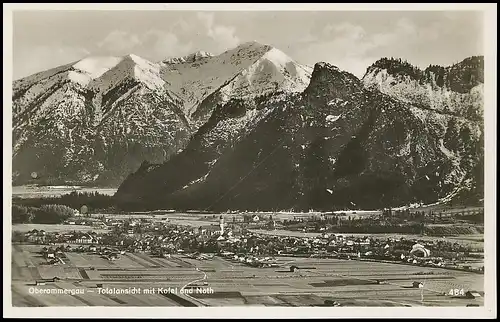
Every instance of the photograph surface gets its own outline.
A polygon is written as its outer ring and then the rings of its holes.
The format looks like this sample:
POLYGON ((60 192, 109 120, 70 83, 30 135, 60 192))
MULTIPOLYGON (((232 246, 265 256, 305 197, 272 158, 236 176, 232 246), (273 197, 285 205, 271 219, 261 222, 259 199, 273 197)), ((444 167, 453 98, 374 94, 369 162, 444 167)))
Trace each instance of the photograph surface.
POLYGON ((10 261, 9 289, 12 307, 318 307, 339 308, 484 307, 488 298, 485 263, 486 245, 497 240, 487 236, 485 217, 493 216, 485 198, 486 110, 497 106, 486 105, 487 84, 485 10, 237 10, 230 10, 11 10, 11 95, 4 99, 9 115, 11 141, 4 143, 11 150, 9 174, 4 173, 10 186, 8 213, 10 261))

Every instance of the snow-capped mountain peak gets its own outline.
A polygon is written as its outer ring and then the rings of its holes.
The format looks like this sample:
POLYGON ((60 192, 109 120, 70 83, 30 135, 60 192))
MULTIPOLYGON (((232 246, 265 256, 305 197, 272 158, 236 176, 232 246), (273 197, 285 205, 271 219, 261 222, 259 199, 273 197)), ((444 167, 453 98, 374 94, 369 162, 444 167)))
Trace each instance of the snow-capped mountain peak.
POLYGON ((312 69, 298 63, 277 48, 254 41, 250 41, 241 44, 216 56, 210 56, 203 52, 199 52, 173 60, 163 61, 162 68, 162 78, 169 83, 169 90, 179 94, 184 103, 184 111, 188 118, 192 118, 197 124, 202 124, 206 117, 210 116, 214 102, 223 103, 232 98, 248 98, 265 94, 271 91, 278 91, 293 92, 302 91, 308 84, 312 69), (199 59, 192 61, 197 57, 204 57, 199 59), (210 99, 210 103, 204 101, 210 99))
POLYGON ((151 66, 156 65, 156 64, 145 59, 141 57, 134 54, 129 54, 125 56, 122 58, 132 60, 134 63, 140 66, 151 66))
POLYGON ((160 66, 136 55, 132 54, 120 57, 110 57, 94 56, 19 80, 14 83, 13 106, 13 153, 16 166, 14 170, 15 178, 22 180, 32 171, 36 171, 47 180, 75 180, 82 182, 97 180, 109 182, 122 180, 124 176, 137 168, 143 160, 161 162, 183 145, 189 134, 189 127, 177 104, 175 93, 169 92, 160 76, 160 66), (129 144, 136 145, 139 149, 129 149, 129 144), (143 148, 147 148, 149 155, 143 155, 143 148), (141 157, 133 156, 135 152, 141 157), (33 158, 40 161, 34 163, 33 158))
POLYGON ((72 65, 72 70, 68 71, 68 76, 70 80, 79 84, 83 86, 87 86, 92 80, 99 77, 121 62, 123 59, 123 57, 106 56, 90 56, 83 59, 72 65))
POLYGON ((99 77, 111 68, 117 65, 124 57, 103 56, 105 57, 99 56, 91 56, 83 59, 74 64, 73 67, 76 71, 82 72, 87 74, 93 79, 99 77))
POLYGON ((205 58, 209 58, 214 56, 213 54, 205 51, 198 51, 188 55, 180 57, 169 58, 163 61, 162 62, 162 63, 167 64, 174 64, 191 63, 205 58))
POLYGON ((241 71, 240 74, 235 77, 231 83, 225 86, 227 96, 237 96, 241 97, 262 95, 272 91, 279 90, 287 92, 300 92, 308 85, 312 70, 310 67, 299 64, 280 50, 268 45, 264 45, 254 42, 250 42, 239 47, 247 50, 238 52, 243 55, 243 53, 263 52, 258 59, 249 66, 241 71))
POLYGON ((213 57, 214 55, 211 53, 204 51, 198 51, 196 52, 191 54, 187 56, 186 55, 186 60, 189 61, 194 61, 205 58, 213 57))
POLYGON ((127 80, 140 82, 144 84, 149 88, 153 90, 161 90, 163 87, 165 82, 160 78, 160 66, 136 55, 130 54, 120 58, 117 60, 108 59, 102 61, 111 62, 119 62, 109 68, 97 78, 93 79, 87 86, 97 92, 104 94, 110 89, 127 80))
POLYGON ((277 66, 284 68, 290 63, 294 62, 291 58, 281 51, 275 48, 271 48, 263 57, 273 63, 277 66))
POLYGON ((259 42, 255 40, 250 40, 252 41, 249 41, 242 43, 236 47, 237 49, 250 48, 268 47, 272 47, 268 44, 264 44, 259 42))
POLYGON ((134 54, 130 54, 121 57, 111 56, 89 56, 73 64, 68 72, 68 76, 69 80, 85 87, 102 89, 102 87, 107 88, 113 87, 117 83, 127 78, 131 78, 144 83, 151 88, 158 88, 162 87, 164 83, 159 77, 160 66, 134 54))

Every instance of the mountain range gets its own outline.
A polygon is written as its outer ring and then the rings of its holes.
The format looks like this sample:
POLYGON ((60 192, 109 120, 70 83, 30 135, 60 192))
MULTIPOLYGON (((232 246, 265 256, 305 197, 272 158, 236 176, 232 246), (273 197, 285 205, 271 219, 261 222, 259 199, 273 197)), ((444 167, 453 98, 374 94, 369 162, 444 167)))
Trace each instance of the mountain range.
POLYGON ((203 51, 184 57, 153 63, 135 55, 120 57, 90 57, 18 80, 13 82, 13 179, 15 184, 31 182, 31 173, 37 172, 37 181, 46 184, 71 183, 82 183, 117 186, 130 173, 136 170, 143 161, 158 163, 166 161, 185 146, 191 136, 208 119, 216 105, 234 97, 248 99, 273 91, 300 92, 308 85, 311 68, 299 64, 277 49, 249 41, 216 57, 203 51))
POLYGON ((28 182, 30 172, 36 171, 43 182, 82 182, 120 186, 115 196, 121 207, 129 209, 151 208, 223 210, 307 210, 312 209, 377 208, 419 202, 427 203, 459 199, 463 202, 476 202, 483 197, 483 104, 484 62, 481 56, 471 57, 449 67, 431 65, 423 71, 400 59, 384 58, 369 66, 362 80, 328 63, 318 63, 312 68, 298 63, 276 48, 251 41, 216 56, 203 51, 154 63, 133 55, 122 57, 91 57, 13 82, 14 182, 28 182))

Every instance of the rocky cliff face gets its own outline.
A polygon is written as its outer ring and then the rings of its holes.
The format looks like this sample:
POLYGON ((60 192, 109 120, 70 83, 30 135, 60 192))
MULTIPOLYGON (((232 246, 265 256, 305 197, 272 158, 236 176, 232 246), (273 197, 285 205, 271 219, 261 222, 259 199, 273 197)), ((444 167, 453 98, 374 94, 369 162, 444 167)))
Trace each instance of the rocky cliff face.
POLYGON ((448 67, 432 65, 423 70, 399 59, 381 59, 370 66, 362 80, 366 88, 373 88, 400 100, 422 107, 453 115, 461 116, 481 122, 483 116, 484 66, 484 60, 482 56, 476 56, 465 59, 461 62, 448 67))
POLYGON ((252 210, 294 210, 350 208, 377 208, 417 202, 429 203, 457 192, 457 187, 476 180, 472 175, 482 159, 482 130, 480 122, 460 114, 448 113, 439 107, 413 103, 408 99, 386 94, 370 85, 367 76, 362 82, 352 75, 326 63, 317 63, 314 68, 309 85, 301 95, 269 94, 253 101, 233 100, 224 106, 218 105, 210 119, 197 133, 184 151, 165 164, 146 166, 128 178, 120 187, 116 195, 123 207, 225 210, 229 209, 252 210))
POLYGON ((484 58, 480 56, 474 56, 448 67, 433 65, 421 70, 399 59, 381 59, 370 66, 362 80, 366 88, 378 90, 400 101, 407 102, 414 106, 413 110, 428 126, 433 128, 439 141, 439 146, 454 165, 454 170, 446 176, 447 182, 459 183, 453 195, 463 200, 474 199, 482 199, 484 188, 483 184, 484 162, 484 128, 483 124, 484 102, 484 58))

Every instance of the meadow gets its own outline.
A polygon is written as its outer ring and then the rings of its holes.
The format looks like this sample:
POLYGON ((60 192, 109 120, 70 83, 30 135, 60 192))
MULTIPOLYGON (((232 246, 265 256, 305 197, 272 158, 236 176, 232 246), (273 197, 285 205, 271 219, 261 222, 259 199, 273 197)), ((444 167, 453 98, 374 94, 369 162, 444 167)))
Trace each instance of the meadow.
POLYGON ((170 258, 154 258, 144 253, 127 254, 116 261, 108 261, 96 255, 83 253, 66 253, 67 257, 65 264, 46 266, 38 251, 41 246, 31 245, 14 245, 12 257, 12 290, 14 306, 175 306, 188 304, 194 306, 224 306, 241 305, 264 306, 322 306, 325 300, 334 300, 345 306, 464 306, 471 303, 483 303, 482 298, 476 299, 454 298, 446 294, 452 289, 484 291, 483 275, 437 268, 421 267, 384 263, 329 259, 278 257, 279 268, 254 268, 219 257, 202 261, 177 255, 170 258), (195 281, 205 281, 207 286, 214 290, 213 294, 191 294, 198 302, 183 294, 99 294, 95 286, 100 283, 109 288, 123 289, 136 287, 142 289, 162 287, 179 290, 195 281), (36 287, 40 288, 83 289, 85 294, 36 295, 28 292, 34 281, 58 276, 60 281, 36 287), (414 280, 424 283, 424 289, 411 287, 414 280), (287 269, 294 264, 300 268, 293 273, 287 269))

